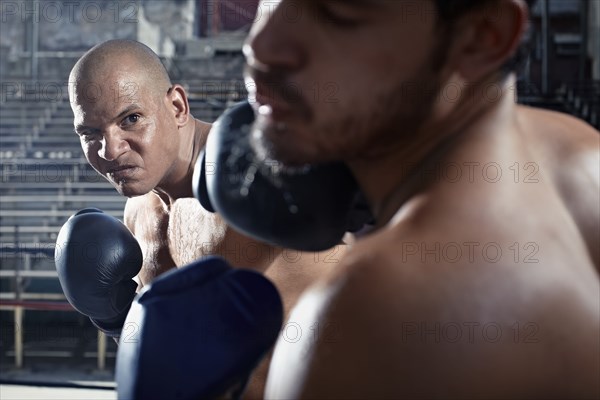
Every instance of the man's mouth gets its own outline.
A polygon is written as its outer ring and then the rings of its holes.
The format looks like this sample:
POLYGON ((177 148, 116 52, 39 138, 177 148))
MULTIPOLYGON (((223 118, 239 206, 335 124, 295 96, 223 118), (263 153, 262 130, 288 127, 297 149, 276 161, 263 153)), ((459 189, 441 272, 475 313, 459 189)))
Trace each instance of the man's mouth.
POLYGON ((264 91, 258 89, 254 92, 249 94, 249 100, 259 114, 268 115, 275 120, 282 119, 289 116, 293 113, 293 107, 285 100, 268 89, 264 91))
POLYGON ((271 91, 268 88, 264 91, 259 87, 254 91, 249 90, 248 100, 253 107, 257 116, 264 120, 268 120, 277 123, 295 124, 300 122, 305 123, 311 120, 311 114, 301 98, 294 96, 290 98, 284 94, 271 91))
POLYGON ((112 179, 117 181, 129 178, 136 172, 138 166, 132 165, 121 165, 123 166, 112 167, 107 171, 107 175, 111 177, 112 179))
POLYGON ((272 76, 252 69, 253 68, 246 68, 246 85, 248 89, 248 100, 258 114, 267 115, 274 120, 279 120, 288 119, 294 116, 301 116, 306 108, 301 95, 300 88, 296 85, 290 84, 280 77, 276 75, 272 76))

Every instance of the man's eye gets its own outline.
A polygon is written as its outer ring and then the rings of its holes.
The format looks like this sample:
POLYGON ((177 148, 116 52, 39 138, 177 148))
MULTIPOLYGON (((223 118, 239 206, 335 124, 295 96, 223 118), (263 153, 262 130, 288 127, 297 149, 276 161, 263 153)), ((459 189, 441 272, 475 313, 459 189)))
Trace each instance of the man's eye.
POLYGON ((124 125, 132 125, 138 122, 140 118, 141 117, 137 114, 131 114, 124 119, 123 122, 124 125))
POLYGON ((357 26, 361 22, 357 19, 344 16, 340 16, 339 13, 334 12, 327 7, 321 5, 320 10, 322 15, 325 22, 329 22, 333 24, 342 28, 352 28, 357 26))

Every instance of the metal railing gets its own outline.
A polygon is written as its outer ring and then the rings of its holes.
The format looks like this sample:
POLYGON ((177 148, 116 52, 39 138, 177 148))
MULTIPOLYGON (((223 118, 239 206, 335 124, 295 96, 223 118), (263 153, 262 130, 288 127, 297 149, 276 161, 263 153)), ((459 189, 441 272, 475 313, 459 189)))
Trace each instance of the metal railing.
MULTIPOLYGON (((0 270, 0 279, 9 280, 12 290, 0 292, 0 310, 12 312, 14 343, 14 367, 18 369, 23 368, 24 358, 27 354, 24 344, 24 319, 26 310, 33 310, 49 312, 78 312, 67 302, 63 293, 50 291, 40 292, 31 292, 26 290, 28 282, 37 279, 52 279, 58 282, 58 272, 54 269, 33 269, 34 260, 46 260, 51 259, 54 252, 53 246, 39 247, 40 243, 32 243, 28 245, 17 240, 14 244, 15 248, 11 249, 3 245, 0 252, 4 268, 0 270), (12 259, 18 262, 14 268, 7 267, 12 259)), ((101 331, 97 331, 95 358, 98 370, 106 370, 107 348, 107 342, 106 337, 101 331)), ((73 354, 69 352, 52 350, 36 351, 34 355, 38 357, 69 357, 73 354)))
MULTIPOLYGON (((23 367, 24 354, 23 329, 22 330, 24 313, 26 309, 35 310, 60 311, 76 311, 66 302, 21 301, 0 300, 0 310, 12 310, 14 323, 14 366, 19 369, 23 367)), ((98 330, 97 347, 97 368, 101 371, 106 369, 106 362, 107 350, 106 335, 102 332, 98 330)), ((38 352, 36 356, 45 356, 54 357, 58 354, 51 352, 46 352, 42 353, 38 352)))

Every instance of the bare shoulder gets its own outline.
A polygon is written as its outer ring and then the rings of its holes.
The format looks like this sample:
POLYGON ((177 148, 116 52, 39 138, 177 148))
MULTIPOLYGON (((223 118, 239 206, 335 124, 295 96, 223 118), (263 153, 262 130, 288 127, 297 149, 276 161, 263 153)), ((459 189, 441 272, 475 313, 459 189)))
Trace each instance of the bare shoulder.
MULTIPOLYGON (((401 234, 391 231, 361 241, 348 255, 343 270, 333 278, 318 285, 304 295, 293 312, 275 351, 267 389, 269 398, 401 398, 457 397, 462 398, 582 397, 598 395, 599 351, 598 297, 592 299, 581 294, 583 290, 576 281, 545 277, 542 265, 528 271, 519 266, 439 262, 425 263, 403 259, 401 234), (296 341, 295 332, 302 332, 296 341), (294 331, 288 327, 295 322, 294 331)), ((590 290, 598 290, 597 281, 590 290)))
POLYGON ((148 194, 136 197, 130 198, 127 200, 124 211, 124 223, 134 232, 136 226, 149 224, 154 222, 158 219, 167 215, 162 204, 156 195, 149 193, 148 194))
POLYGON ((584 121, 571 115, 554 111, 524 106, 518 106, 518 112, 521 117, 521 121, 525 123, 528 132, 533 135, 565 145, 570 149, 581 148, 588 148, 600 153, 600 132, 584 121))
POLYGON ((584 171, 599 182, 598 164, 600 160, 600 132, 584 121, 567 114, 546 110, 528 107, 519 107, 519 119, 526 137, 532 142, 536 153, 548 162, 548 168, 572 174, 575 169, 579 172, 584 171))
POLYGON ((570 213, 586 243, 593 261, 600 272, 600 249, 597 244, 600 240, 600 174, 600 132, 581 120, 565 114, 533 108, 521 107, 520 112, 523 129, 526 136, 532 144, 529 148, 538 156, 540 170, 544 172, 552 181, 562 201, 570 213))
POLYGON ((533 116, 532 121, 533 125, 529 129, 529 133, 537 139, 536 143, 542 151, 554 152, 549 156, 562 165, 554 165, 560 171, 574 174, 584 172, 591 175, 596 185, 600 184, 600 172, 598 166, 600 162, 600 132, 582 120, 566 114, 544 110, 529 108, 529 114, 533 116))
POLYGON ((169 213, 165 206, 158 197, 154 193, 149 193, 145 195, 128 199, 124 212, 124 219, 126 224, 132 231, 138 240, 142 242, 166 244, 167 236, 166 237, 169 220, 169 213))

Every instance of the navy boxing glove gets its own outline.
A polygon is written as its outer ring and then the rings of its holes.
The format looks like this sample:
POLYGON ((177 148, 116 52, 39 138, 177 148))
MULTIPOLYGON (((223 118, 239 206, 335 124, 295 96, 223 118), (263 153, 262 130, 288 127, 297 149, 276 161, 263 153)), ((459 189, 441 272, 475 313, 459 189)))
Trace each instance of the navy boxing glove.
POLYGON ((251 237, 280 246, 305 251, 321 251, 339 244, 346 231, 354 232, 362 229, 365 224, 373 223, 373 217, 356 181, 345 164, 337 163, 315 166, 306 166, 299 172, 280 171, 277 165, 269 165, 256 157, 250 143, 251 128, 255 118, 254 110, 248 102, 243 102, 226 111, 215 123, 208 136, 205 153, 198 158, 193 181, 195 196, 208 211, 215 210, 233 227, 251 237))
POLYGON ((283 307, 279 294, 271 282, 258 272, 242 269, 232 269, 223 258, 207 257, 182 268, 165 273, 143 289, 135 300, 125 323, 117 353, 116 378, 119 398, 128 400, 141 399, 209 399, 222 395, 232 388, 238 388, 236 395, 240 395, 250 373, 275 342, 283 321, 283 307))
POLYGON ((61 229, 57 239, 55 253, 55 263, 62 288, 68 301, 76 310, 88 316, 95 325, 110 336, 119 335, 130 306, 136 294, 137 284, 132 278, 137 275, 142 265, 142 253, 138 243, 126 226, 117 219, 94 208, 88 208, 78 212, 68 219, 61 229))

